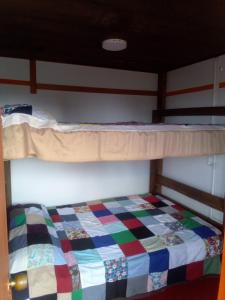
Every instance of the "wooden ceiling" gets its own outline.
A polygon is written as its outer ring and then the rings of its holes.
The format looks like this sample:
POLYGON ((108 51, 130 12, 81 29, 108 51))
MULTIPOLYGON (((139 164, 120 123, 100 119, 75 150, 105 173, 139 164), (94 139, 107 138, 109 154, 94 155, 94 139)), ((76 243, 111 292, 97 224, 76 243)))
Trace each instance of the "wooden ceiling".
POLYGON ((41 0, 37 1, 25 0, 0 0, 0 56, 16 57, 77 64, 152 72, 158 72, 173 69, 225 53, 225 0, 115 0, 41 0), (102 40, 109 37, 121 37, 127 40, 128 48, 120 52, 109 52, 101 48, 102 40))

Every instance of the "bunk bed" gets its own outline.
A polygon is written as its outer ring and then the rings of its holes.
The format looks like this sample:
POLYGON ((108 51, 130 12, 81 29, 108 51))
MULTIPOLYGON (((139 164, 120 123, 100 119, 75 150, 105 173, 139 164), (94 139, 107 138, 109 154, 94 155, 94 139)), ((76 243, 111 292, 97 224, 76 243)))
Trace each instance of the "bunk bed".
MULTIPOLYGON (((3 120, 4 134, 3 141, 4 145, 3 154, 6 160, 28 157, 36 157, 47 160, 75 162, 95 161, 140 160, 154 159, 151 163, 151 171, 150 194, 124 197, 47 208, 42 205, 30 205, 18 206, 11 210, 9 243, 11 260, 11 272, 13 277, 25 271, 31 288, 26 288, 24 292, 15 292, 13 296, 34 299, 69 299, 112 299, 118 297, 128 297, 162 288, 177 281, 192 280, 204 274, 210 274, 213 270, 219 273, 220 257, 222 250, 221 226, 216 227, 214 222, 210 223, 203 217, 169 199, 161 194, 161 186, 166 186, 220 211, 224 212, 224 199, 185 185, 162 175, 162 159, 166 157, 183 156, 197 156, 217 154, 225 154, 225 130, 224 126, 152 125, 135 124, 106 125, 94 124, 72 125, 47 124, 28 116, 15 115, 3 120), (28 271, 23 267, 28 264, 28 271)), ((166 115, 225 115, 225 107, 174 110, 157 109, 153 114, 153 119, 156 123, 162 121, 166 115)))

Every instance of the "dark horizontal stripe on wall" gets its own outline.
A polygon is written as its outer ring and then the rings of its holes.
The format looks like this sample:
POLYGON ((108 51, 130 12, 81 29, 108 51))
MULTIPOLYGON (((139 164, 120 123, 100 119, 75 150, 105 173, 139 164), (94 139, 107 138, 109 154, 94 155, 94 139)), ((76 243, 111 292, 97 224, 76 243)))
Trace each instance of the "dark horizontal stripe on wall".
POLYGON ((194 87, 183 89, 176 90, 167 92, 166 95, 167 96, 172 96, 184 94, 199 92, 213 89, 213 84, 209 84, 205 85, 196 87, 194 87))
POLYGON ((78 92, 91 93, 95 93, 114 94, 131 95, 150 96, 155 96, 157 95, 157 91, 146 90, 142 90, 122 89, 107 88, 93 87, 76 86, 68 85, 48 84, 42 83, 37 83, 37 89, 64 91, 78 92))
POLYGON ((3 84, 18 85, 26 86, 30 86, 31 84, 29 80, 24 80, 8 79, 0 79, 0 83, 3 84))
MULTIPOLYGON (((40 83, 36 83, 36 89, 48 90, 61 91, 73 92, 94 93, 114 94, 127 95, 148 96, 157 96, 157 91, 147 90, 143 90, 121 89, 108 88, 94 87, 90 87, 78 86, 68 85, 50 84, 40 83)), ((22 85, 23 86, 33 86, 30 80, 24 80, 4 79, 0 79, 0 84, 22 85)))

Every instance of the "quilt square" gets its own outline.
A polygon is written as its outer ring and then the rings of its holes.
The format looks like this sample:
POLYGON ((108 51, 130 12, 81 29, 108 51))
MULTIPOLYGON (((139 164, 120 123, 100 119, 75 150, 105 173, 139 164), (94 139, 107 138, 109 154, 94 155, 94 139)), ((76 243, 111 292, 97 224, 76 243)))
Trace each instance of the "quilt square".
POLYGON ((127 261, 125 257, 121 257, 117 259, 113 259, 104 261, 105 270, 106 282, 114 282, 118 280, 127 279, 128 272, 128 268, 127 261))
POLYGON ((207 239, 204 239, 204 240, 206 247, 206 257, 212 257, 218 255, 220 255, 222 252, 223 244, 222 237, 220 236, 214 236, 207 239))
POLYGON ((73 253, 77 262, 79 265, 86 264, 88 266, 89 262, 90 264, 100 262, 102 261, 100 254, 98 253, 97 249, 88 249, 86 250, 78 251, 74 251, 73 253))
POLYGON ((26 224, 26 216, 23 212, 22 214, 16 215, 15 218, 15 226, 20 226, 26 224))
POLYGON ((53 215, 51 215, 51 218, 54 223, 61 222, 62 222, 61 216, 57 214, 53 215))
POLYGON ((103 210, 98 210, 93 212, 96 217, 102 217, 110 215, 112 215, 112 214, 109 210, 105 209, 103 210))
POLYGON ((168 227, 163 224, 159 224, 161 223, 153 225, 148 225, 147 228, 156 235, 163 235, 169 233, 171 233, 171 231, 168 227))
POLYGON ((155 202, 154 205, 156 208, 168 207, 167 206, 167 204, 162 201, 157 201, 159 202, 155 202))
POLYGON ((122 251, 118 245, 110 245, 112 246, 102 247, 97 249, 97 251, 101 257, 101 258, 103 261, 107 260, 111 260, 112 258, 117 259, 118 259, 125 256, 124 255, 122 251))
POLYGON ((73 290, 72 292, 72 296, 71 294, 72 299, 69 300, 83 300, 83 289, 77 289, 79 290, 73 290))
POLYGON ((77 239, 69 241, 71 242, 71 244, 72 250, 76 251, 80 250, 93 249, 95 248, 94 244, 91 238, 80 238, 82 239, 77 239))
POLYGON ((81 282, 82 289, 89 287, 94 286, 105 284, 105 270, 104 263, 102 262, 94 262, 92 263, 84 264, 80 264, 79 267, 80 272, 81 282))
POLYGON ((153 209, 149 210, 148 209, 148 213, 152 216, 157 216, 165 214, 165 212, 158 208, 153 209))
POLYGON ((9 235, 9 241, 10 241, 15 238, 21 235, 26 235, 27 233, 27 227, 26 225, 22 225, 10 230, 9 235))
POLYGON ((124 213, 122 213, 116 214, 116 216, 119 220, 123 220, 130 219, 134 218, 134 215, 132 213, 128 212, 124 213))
POLYGON ((91 211, 91 210, 88 205, 83 205, 85 206, 80 206, 74 207, 74 210, 76 214, 90 213, 91 211))
POLYGON ((125 219, 127 220, 123 220, 123 224, 129 229, 131 229, 143 226, 142 222, 141 222, 137 219, 125 219))
POLYGON ((58 214, 62 216, 67 215, 74 215, 74 210, 71 206, 70 208, 67 204, 67 206, 59 208, 57 208, 57 210, 58 214))
POLYGON ((92 238, 92 242, 93 241, 96 248, 109 246, 115 244, 115 242, 113 238, 112 239, 111 235, 106 235, 102 236, 97 236, 92 238))
POLYGON ((121 244, 119 245, 125 255, 126 256, 130 256, 139 254, 144 253, 146 252, 144 248, 139 241, 135 240, 137 241, 128 242, 130 243, 121 244))
POLYGON ((53 209, 48 208, 47 210, 50 216, 55 215, 59 214, 58 213, 58 212, 56 208, 51 208, 53 209))
POLYGON ((150 195, 149 195, 145 197, 144 196, 144 200, 153 204, 160 202, 160 199, 158 197, 150 195))
POLYGON ((68 228, 66 229, 65 230, 66 234, 69 240, 80 239, 85 238, 89 238, 90 236, 88 234, 84 229, 80 228, 68 228))
POLYGON ((54 265, 54 249, 52 245, 44 244, 38 244, 36 245, 32 245, 28 247, 27 252, 27 261, 28 259, 27 268, 29 270, 34 268, 38 268, 47 265, 54 265))
POLYGON ((67 240, 62 240, 60 241, 61 247, 64 253, 66 253, 72 251, 72 246, 70 240, 69 240, 65 239, 67 240))
POLYGON ((90 300, 105 300, 106 290, 106 284, 100 284, 102 285, 93 286, 84 288, 83 291, 83 298, 75 298, 72 300, 83 300, 81 299, 90 300))
POLYGON ((105 210, 106 209, 105 205, 101 203, 102 204, 90 204, 89 206, 90 210, 94 212, 97 211, 105 210))
POLYGON ((170 246, 167 248, 169 252, 169 269, 173 269, 179 267, 179 266, 188 264, 188 253, 186 245, 184 243, 182 244, 177 245, 173 246, 170 246))
POLYGON ((147 226, 157 224, 159 224, 159 221, 158 221, 153 217, 149 215, 149 216, 142 217, 138 218, 141 222, 143 225, 147 226))
POLYGON ((26 223, 29 224, 46 224, 45 218, 41 215, 33 214, 30 214, 26 215, 26 223))
POLYGON ((169 269, 169 253, 167 249, 164 249, 149 253, 150 259, 150 264, 149 273, 161 272, 165 271, 169 269))
POLYGON ((36 244, 52 244, 50 235, 45 233, 33 232, 32 233, 28 233, 27 236, 27 240, 28 246, 36 244))
POLYGON ((68 238, 65 232, 66 231, 60 231, 62 230, 58 231, 57 232, 57 233, 59 240, 66 240, 68 238))
POLYGON ((68 222, 73 221, 77 221, 78 219, 75 214, 71 215, 73 214, 69 215, 61 215, 61 216, 62 221, 68 222))
POLYGON ((159 215, 155 215, 154 218, 159 221, 159 222, 164 223, 176 222, 177 220, 168 214, 161 214, 159 215))
POLYGON ((102 224, 106 224, 116 222, 118 221, 117 217, 113 215, 107 215, 105 216, 97 218, 99 219, 99 220, 102 224))
POLYGON ((67 265, 59 265, 55 266, 55 271, 57 283, 57 292, 60 293, 71 292, 72 290, 72 279, 70 274, 69 269, 67 265))
MULTIPOLYGON (((100 224, 98 225, 94 225, 91 227, 85 227, 84 225, 84 227, 86 231, 90 237, 101 236, 107 235, 109 232, 105 229, 106 228, 104 227, 108 225, 102 226, 104 225, 100 224)), ((112 224, 116 224, 114 223, 116 222, 112 223, 112 224)))
POLYGON ((133 218, 135 216, 137 218, 146 217, 144 216, 149 216, 150 215, 149 210, 141 210, 139 211, 134 211, 132 212, 133 218))
POLYGON ((127 227, 120 221, 115 222, 106 224, 103 225, 105 230, 110 234, 117 233, 117 232, 126 231, 127 229, 127 227))
POLYGON ((152 236, 154 237, 149 237, 151 238, 144 239, 140 241, 143 246, 146 250, 148 252, 154 252, 158 250, 166 248, 166 245, 164 241, 157 236, 152 236))
POLYGON ((124 279, 122 280, 121 280, 113 282, 107 282, 106 285, 106 300, 110 300, 119 297, 126 297, 127 281, 128 280, 124 279))
POLYGON ((31 225, 27 225, 27 233, 30 234, 28 233, 33 234, 40 233, 44 234, 48 234, 48 230, 46 225, 42 224, 35 224, 31 225))
POLYGON ((122 231, 117 233, 113 233, 112 236, 116 243, 118 244, 122 244, 130 242, 136 240, 135 236, 129 231, 127 229, 126 231, 122 231))
POLYGON ((128 278, 127 283, 126 297, 130 297, 137 294, 142 294, 147 292, 147 287, 148 275, 144 275, 133 278, 128 278))
POLYGON ((216 257, 206 259, 204 262, 204 275, 213 274, 220 274, 221 268, 221 261, 220 256, 214 256, 216 257))
POLYGON ((203 261, 197 261, 199 262, 195 262, 187 265, 186 272, 186 279, 189 280, 193 280, 198 278, 202 276, 203 276, 203 272, 204 266, 203 261))
POLYGON ((148 254, 147 253, 143 253, 141 254, 127 257, 128 269, 128 278, 132 278, 144 275, 148 275, 149 271, 149 267, 150 259, 148 254))
POLYGON ((114 201, 110 202, 108 202, 104 203, 104 206, 108 209, 121 207, 121 206, 118 202, 114 201))
POLYGON ((130 229, 130 232, 138 239, 144 239, 155 235, 149 230, 149 229, 144 226, 136 228, 133 229, 130 229))
POLYGON ((148 277, 147 291, 149 292, 152 291, 157 290, 166 286, 167 285, 167 281, 168 271, 163 271, 165 272, 158 272, 150 273, 148 277))
POLYGON ((124 213, 128 212, 126 208, 125 210, 125 207, 119 206, 121 207, 110 207, 109 210, 110 210, 112 214, 116 215, 117 214, 124 213))
POLYGON ((189 229, 193 229, 202 225, 200 224, 196 221, 190 218, 184 218, 179 222, 182 223, 185 228, 189 229))
POLYGON ((18 250, 22 248, 27 247, 27 236, 28 235, 24 234, 22 235, 21 235, 12 239, 13 240, 9 241, 9 253, 13 253, 11 252, 18 250))
POLYGON ((171 214, 179 212, 176 210, 176 209, 170 206, 163 206, 165 207, 160 207, 160 210, 166 213, 171 215, 171 214))
POLYGON ((168 276, 167 281, 168 285, 174 284, 180 282, 182 282, 186 280, 186 266, 181 266, 176 268, 175 268, 168 271, 168 276))
POLYGON ((120 205, 123 206, 127 206, 132 205, 135 203, 133 202, 129 199, 125 199, 127 200, 123 200, 119 201, 120 205))
POLYGON ((40 297, 45 295, 58 293, 57 292, 57 284, 55 274, 55 270, 54 266, 43 266, 43 267, 32 269, 27 272, 29 285, 29 292, 30 298, 40 297))
POLYGON ((206 239, 210 237, 215 236, 215 232, 209 228, 203 225, 201 226, 200 226, 196 228, 193 229, 194 232, 201 237, 201 238, 206 239))

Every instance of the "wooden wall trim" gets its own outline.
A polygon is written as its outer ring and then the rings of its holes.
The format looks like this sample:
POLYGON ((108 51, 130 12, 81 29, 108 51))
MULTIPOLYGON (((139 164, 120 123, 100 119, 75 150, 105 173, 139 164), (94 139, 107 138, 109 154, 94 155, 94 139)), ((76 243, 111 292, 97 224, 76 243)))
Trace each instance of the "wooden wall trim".
POLYGON ((30 67, 30 91, 32 94, 36 94, 37 93, 37 89, 36 74, 36 61, 34 60, 30 60, 30 65, 29 63, 30 67))
POLYGON ((222 212, 224 212, 224 199, 220 197, 211 194, 200 190, 196 188, 192 187, 167 177, 166 177, 159 174, 157 175, 156 176, 156 181, 157 185, 164 186, 172 189, 184 195, 200 202, 206 205, 218 210, 222 212))
MULTIPOLYGON (((159 159, 155 160, 151 160, 150 165, 150 182, 149 187, 150 193, 154 194, 162 192, 161 191, 161 187, 157 185, 156 184, 156 175, 158 174, 162 174, 163 170, 163 161, 162 159, 159 159)), ((166 97, 167 77, 167 73, 163 72, 158 74, 158 87, 157 106, 157 110, 164 110, 166 107, 166 97)), ((157 114, 152 113, 152 119, 153 123, 157 123, 165 121, 164 120, 164 116, 160 115, 155 115, 157 114)))
POLYGON ((155 119, 159 118, 161 116, 165 117, 166 116, 200 116, 198 115, 210 116, 214 115, 215 116, 224 116, 225 114, 225 106, 219 106, 215 107, 202 107, 186 108, 170 109, 158 110, 154 110, 153 113, 155 119))
POLYGON ((213 89, 213 84, 208 84, 206 85, 199 86, 195 87, 192 87, 183 89, 173 90, 175 91, 170 91, 166 93, 166 96, 174 96, 184 94, 200 92, 213 89))
POLYGON ((146 90, 124 89, 109 88, 93 87, 79 86, 71 85, 50 84, 46 83, 36 83, 36 76, 34 72, 35 66, 34 62, 33 64, 32 62, 30 72, 31 80, 24 80, 6 79, 0 78, 0 84, 19 85, 26 86, 30 86, 31 88, 31 92, 36 92, 36 89, 47 90, 58 91, 73 92, 94 93, 115 94, 123 95, 146 96, 157 96, 158 92, 156 91, 150 90, 146 90))

